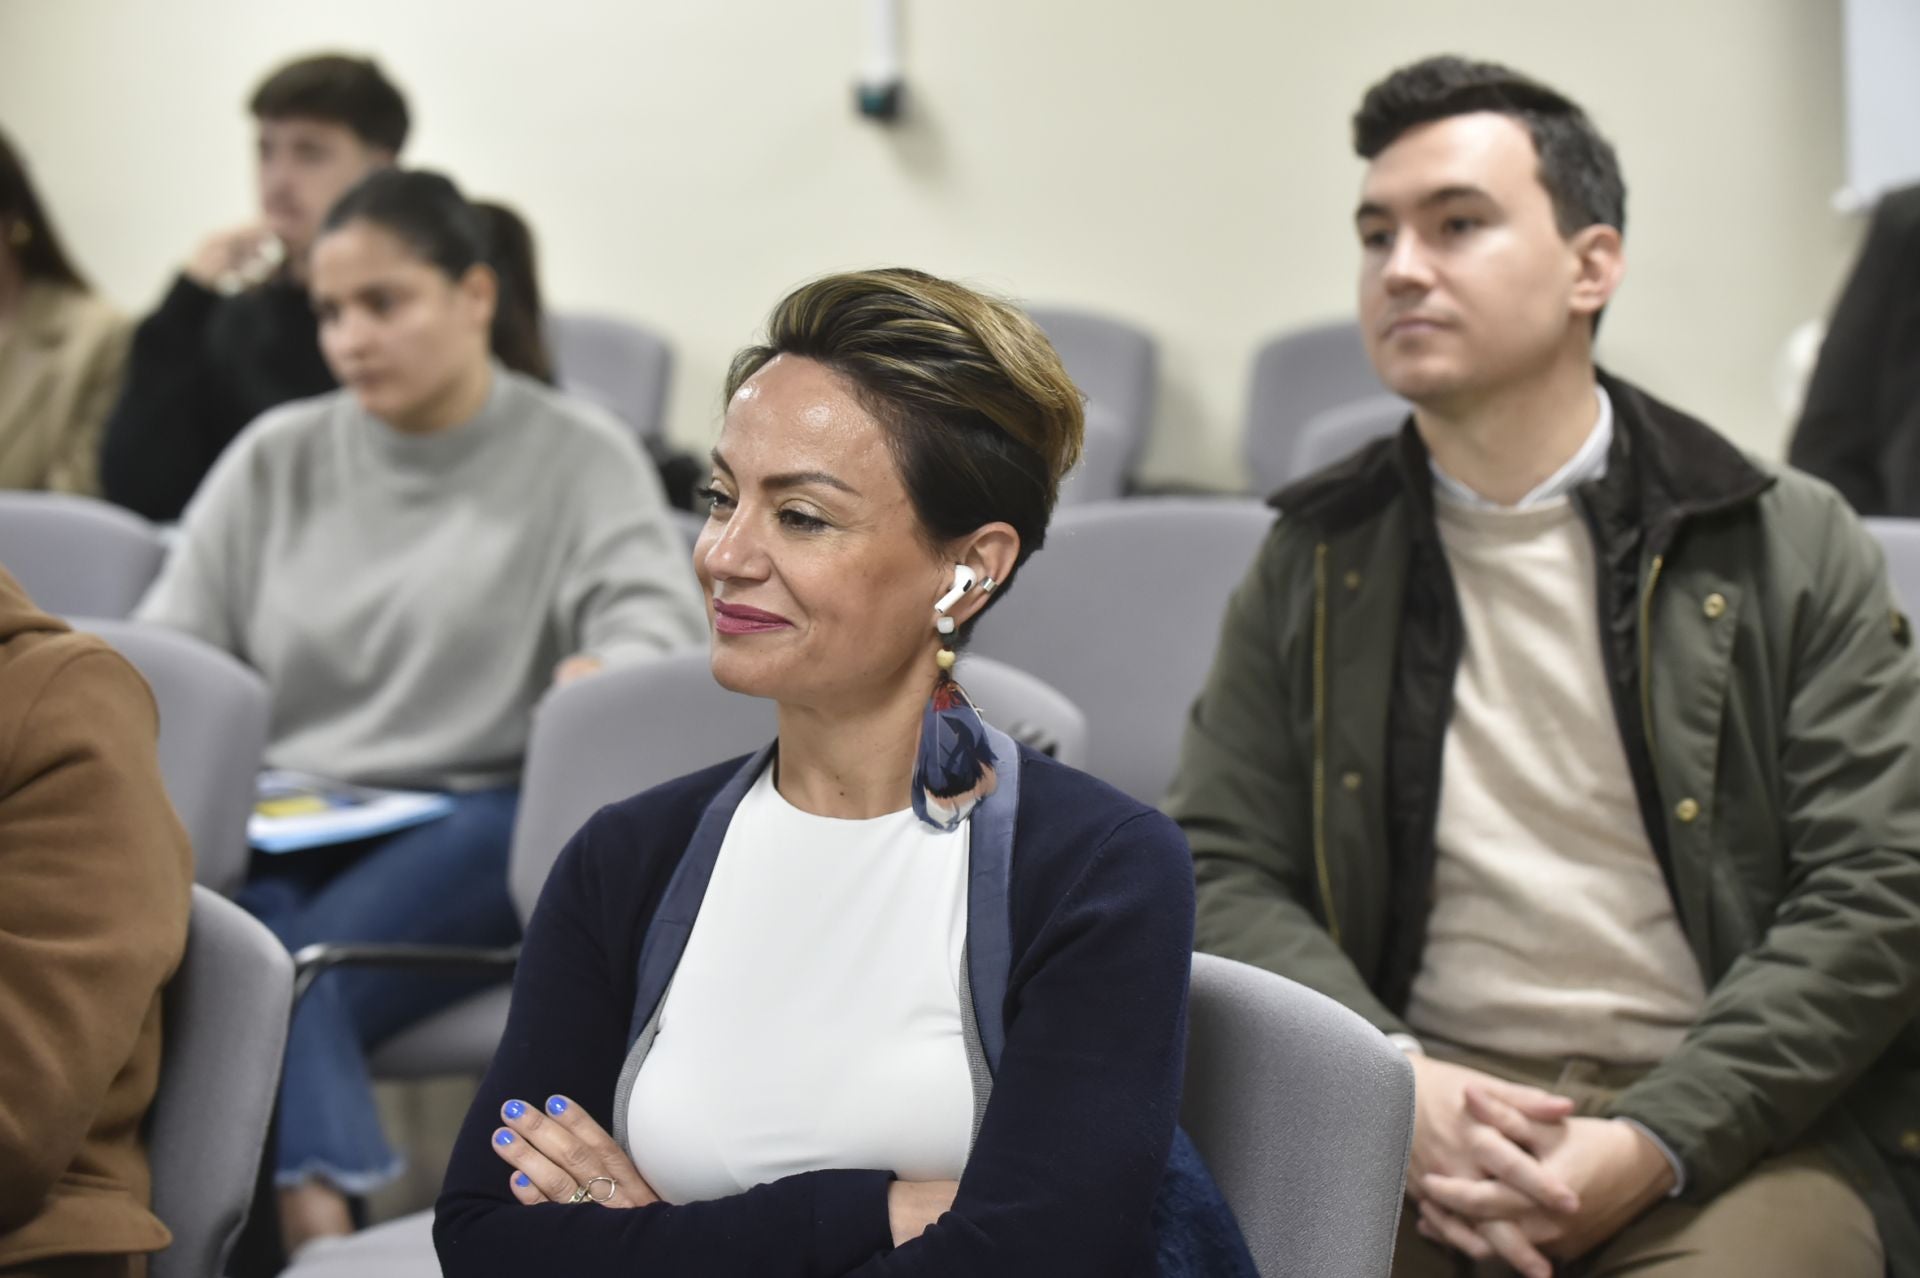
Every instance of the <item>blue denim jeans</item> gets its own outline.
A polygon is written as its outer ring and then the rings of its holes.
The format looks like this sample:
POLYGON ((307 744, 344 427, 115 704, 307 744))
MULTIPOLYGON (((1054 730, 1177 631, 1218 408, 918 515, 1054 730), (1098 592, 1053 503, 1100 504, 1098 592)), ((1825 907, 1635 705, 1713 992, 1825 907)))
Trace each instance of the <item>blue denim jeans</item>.
MULTIPOLYGON (((273 856, 255 853, 252 876, 236 900, 274 931, 291 952, 319 941, 504 946, 518 939, 519 925, 507 888, 507 859, 519 790, 505 788, 458 795, 453 814, 374 840, 273 856)), ((410 1024, 476 991, 508 980, 506 974, 455 975, 362 967, 330 970, 315 981, 294 1014, 280 1094, 276 1184, 286 1188, 317 1178, 350 1195, 364 1195, 398 1176, 404 1164, 385 1140, 377 1115, 367 1057, 372 1048, 410 1024)))

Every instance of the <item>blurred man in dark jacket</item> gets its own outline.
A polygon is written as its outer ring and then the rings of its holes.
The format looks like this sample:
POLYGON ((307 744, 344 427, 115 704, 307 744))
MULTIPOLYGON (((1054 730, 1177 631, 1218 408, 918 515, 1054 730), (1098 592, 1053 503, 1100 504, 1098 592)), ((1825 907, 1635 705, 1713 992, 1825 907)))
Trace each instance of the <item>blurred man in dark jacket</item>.
POLYGON ((214 462, 241 429, 263 412, 291 400, 325 393, 337 387, 320 354, 315 317, 306 291, 306 255, 324 216, 338 198, 375 168, 393 164, 404 143, 410 122, 404 97, 373 62, 338 54, 297 59, 263 81, 249 104, 257 125, 258 221, 210 236, 189 259, 158 310, 144 320, 134 335, 124 388, 106 427, 101 459, 101 487, 107 498, 155 521, 175 521, 214 462))
POLYGON ((1791 463, 1832 483, 1862 516, 1920 517, 1920 185, 1887 193, 1879 202, 1865 245, 1832 315, 1790 449, 1791 463))

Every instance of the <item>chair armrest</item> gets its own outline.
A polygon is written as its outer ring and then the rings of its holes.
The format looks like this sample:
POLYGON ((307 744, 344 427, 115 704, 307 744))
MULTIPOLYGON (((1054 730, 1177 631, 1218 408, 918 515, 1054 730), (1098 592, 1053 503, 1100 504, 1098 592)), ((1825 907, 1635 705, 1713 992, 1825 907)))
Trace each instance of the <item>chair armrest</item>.
POLYGON ((346 966, 427 969, 469 969, 513 971, 521 949, 518 944, 500 948, 368 942, 320 942, 303 947, 294 955, 295 977, 293 996, 295 1007, 315 980, 329 969, 346 966))

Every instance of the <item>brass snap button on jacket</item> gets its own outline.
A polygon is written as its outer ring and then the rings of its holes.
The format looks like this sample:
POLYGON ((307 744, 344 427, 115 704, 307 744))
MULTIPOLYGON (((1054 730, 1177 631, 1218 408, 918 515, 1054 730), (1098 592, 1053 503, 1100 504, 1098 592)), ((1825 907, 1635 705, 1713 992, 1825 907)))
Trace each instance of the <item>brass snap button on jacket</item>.
POLYGON ((1345 789, 1352 792, 1357 792, 1362 786, 1362 775, 1356 771, 1349 771, 1343 774, 1341 781, 1345 789))
POLYGON ((1724 614, 1727 604, 1725 597, 1717 591, 1708 595, 1703 602, 1703 610, 1706 617, 1710 619, 1717 619, 1724 614))
POLYGON ((1914 1130, 1910 1129, 1902 1133, 1899 1139, 1901 1149, 1906 1153, 1920 1156, 1920 1130, 1914 1130))
POLYGON ((1356 570, 1349 570, 1344 577, 1344 585, 1348 591, 1357 591, 1362 582, 1362 574, 1356 570))
POLYGON ((1700 806, 1694 798, 1688 797, 1681 800, 1676 804, 1675 815, 1683 823, 1691 823, 1697 818, 1700 812, 1700 806))

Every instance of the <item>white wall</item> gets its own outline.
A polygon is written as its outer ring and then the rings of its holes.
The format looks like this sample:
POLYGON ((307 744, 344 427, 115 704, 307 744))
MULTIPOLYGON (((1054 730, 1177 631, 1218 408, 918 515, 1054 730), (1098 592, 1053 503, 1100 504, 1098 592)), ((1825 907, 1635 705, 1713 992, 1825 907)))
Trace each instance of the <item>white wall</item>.
POLYGON ((1920 58, 1920 0, 1845 0, 1842 22, 1846 96, 1847 188, 1839 198, 1843 205, 1870 203, 1886 190, 1920 180, 1920 134, 1913 127, 1920 114, 1920 76, 1915 75, 1916 58, 1920 58))
POLYGON ((1843 176, 1839 5, 1805 0, 1484 0, 1470 5, 1384 0, 904 0, 911 123, 890 132, 854 116, 849 85, 862 59, 862 0, 331 0, 297 5, 276 0, 0 0, 0 121, 27 152, 75 253, 113 298, 143 310, 202 232, 248 216, 250 132, 242 104, 261 73, 284 57, 329 46, 374 53, 407 89, 418 121, 409 159, 449 170, 472 192, 517 204, 540 234, 548 293, 558 304, 619 309, 667 328, 680 353, 670 428, 690 445, 711 439, 723 366, 787 286, 829 268, 902 261, 1036 299, 1100 307, 1147 324, 1162 340, 1166 387, 1148 470, 1154 477, 1237 483, 1237 433, 1251 353, 1262 336, 1293 323, 1350 313, 1354 256, 1349 216, 1360 168, 1346 147, 1347 118, 1365 86, 1395 64, 1437 51, 1507 59, 1581 98, 1620 147, 1630 184, 1630 280, 1607 320, 1603 355, 1614 365, 1762 451, 1778 452, 1786 425, 1769 392, 1775 354, 1792 325, 1827 308, 1859 232, 1827 207, 1843 176))

